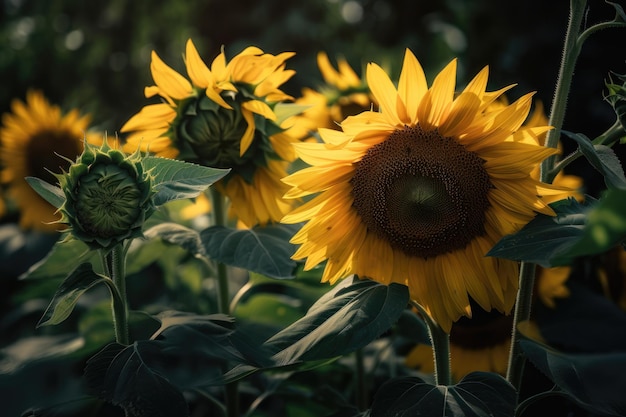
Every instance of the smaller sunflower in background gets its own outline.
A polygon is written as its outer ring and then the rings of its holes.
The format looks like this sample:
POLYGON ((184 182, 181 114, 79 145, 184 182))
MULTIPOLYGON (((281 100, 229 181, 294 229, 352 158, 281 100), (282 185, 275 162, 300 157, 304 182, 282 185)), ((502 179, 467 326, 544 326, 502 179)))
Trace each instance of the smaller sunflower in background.
POLYGON ((306 139, 316 132, 318 128, 339 129, 338 124, 347 117, 355 115, 363 111, 370 109, 374 102, 374 98, 369 92, 365 80, 358 75, 344 57, 337 58, 337 69, 334 68, 325 52, 318 52, 317 57, 317 64, 325 84, 316 89, 310 88, 303 88, 301 97, 296 100, 297 105, 310 106, 301 114, 294 117, 288 121, 291 125, 290 133, 299 139, 306 139))
POLYGON ((322 281, 331 283, 352 274, 386 284, 396 282, 407 285, 412 299, 419 303, 444 330, 449 332, 453 322, 464 316, 472 317, 471 298, 486 312, 494 309, 506 314, 513 306, 518 286, 518 262, 484 256, 503 236, 518 231, 538 213, 555 215, 541 196, 565 194, 565 189, 538 181, 531 174, 543 160, 558 151, 540 146, 531 139, 548 131, 550 126, 522 127, 530 111, 532 93, 496 111, 489 108, 508 88, 493 92, 486 92, 488 69, 482 70, 460 93, 456 94, 456 61, 452 61, 437 76, 429 89, 422 67, 411 52, 407 49, 397 88, 379 65, 368 64, 367 81, 381 111, 366 111, 341 122, 341 130, 319 129, 324 143, 295 143, 300 158, 310 166, 283 179, 292 187, 287 196, 291 198, 314 197, 283 218, 286 223, 307 222, 291 240, 299 247, 293 259, 306 259, 305 270, 326 261, 322 281))
POLYGON ((63 115, 59 106, 50 104, 41 91, 31 90, 26 93, 26 102, 15 98, 11 105, 11 112, 3 114, 0 132, 0 164, 2 168, 1 179, 6 188, 6 196, 19 209, 19 223, 22 228, 48 232, 58 231, 61 225, 53 223, 62 218, 56 209, 36 193, 26 181, 25 177, 37 177, 53 184, 58 184, 53 173, 59 174, 70 165, 65 158, 72 160, 82 153, 85 139, 94 144, 102 143, 102 136, 88 133, 87 129, 90 121, 90 115, 81 115, 76 108, 63 115))
POLYGON ((289 165, 296 157, 291 143, 296 140, 286 133, 276 112, 277 105, 293 99, 279 88, 296 73, 286 68, 286 60, 295 54, 286 52, 275 55, 269 54, 256 47, 248 47, 228 62, 224 50, 207 67, 192 41, 187 40, 184 60, 189 80, 164 63, 156 53, 152 51, 151 72, 156 85, 145 88, 146 98, 159 96, 163 102, 148 105, 127 121, 120 130, 127 135, 125 149, 130 153, 138 149, 168 158, 174 158, 216 168, 230 168, 232 172, 215 184, 216 189, 230 200, 230 214, 240 220, 247 227, 279 221, 292 205, 282 197, 288 187, 281 182, 289 165))

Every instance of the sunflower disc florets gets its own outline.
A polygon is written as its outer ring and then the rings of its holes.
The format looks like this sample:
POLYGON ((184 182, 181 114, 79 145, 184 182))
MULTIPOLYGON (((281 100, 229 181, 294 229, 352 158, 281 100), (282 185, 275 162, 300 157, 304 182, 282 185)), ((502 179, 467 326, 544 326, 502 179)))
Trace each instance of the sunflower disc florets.
POLYGON ((70 167, 69 171, 57 176, 66 200, 59 210, 63 215, 61 222, 68 224, 72 235, 95 249, 108 249, 125 240, 142 236, 142 227, 145 220, 156 210, 152 198, 154 191, 152 187, 153 179, 149 172, 145 172, 139 153, 128 155, 117 149, 111 149, 105 141, 100 148, 86 143, 84 151, 70 167))

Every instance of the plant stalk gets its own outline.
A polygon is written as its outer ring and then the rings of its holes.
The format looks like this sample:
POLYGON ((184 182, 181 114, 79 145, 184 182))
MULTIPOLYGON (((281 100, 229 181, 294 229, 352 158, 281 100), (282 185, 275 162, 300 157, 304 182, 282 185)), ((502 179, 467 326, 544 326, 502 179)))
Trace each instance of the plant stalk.
POLYGON ((447 386, 452 384, 452 378, 450 356, 450 343, 449 334, 443 330, 439 324, 435 322, 421 305, 414 301, 410 302, 419 311, 427 325, 432 346, 434 362, 434 376, 436 385, 443 385, 447 386))
MULTIPOLYGON (((226 265, 221 262, 217 262, 217 286, 218 292, 217 296, 218 302, 218 309, 220 313, 230 315, 230 306, 229 283, 228 270, 226 265)), ((210 193, 212 205, 213 217, 215 226, 226 226, 225 199, 223 195, 213 187, 210 187, 210 193)), ((239 399, 237 382, 232 382, 225 385, 224 390, 226 413, 227 417, 239 417, 239 399)))
POLYGON ((108 271, 119 296, 112 298, 113 319, 116 339, 117 343, 124 345, 129 345, 129 327, 128 320, 129 316, 127 295, 126 286, 125 265, 126 261, 125 256, 125 250, 122 244, 117 244, 106 256, 106 262, 108 271))
MULTIPOLYGON (((546 147, 556 148, 560 137, 565 115, 567 103, 576 61, 580 52, 579 33, 586 5, 586 0, 570 0, 570 12, 562 57, 549 119, 549 124, 555 128, 548 132, 545 143, 546 147)), ((509 359, 506 378, 515 388, 519 394, 525 362, 525 358, 519 345, 519 333, 517 329, 519 323, 530 319, 532 300, 535 278, 535 265, 527 262, 522 262, 520 267, 519 284, 515 308, 509 359)), ((555 163, 557 156, 551 156, 542 162, 541 169, 541 181, 546 182, 555 163)))

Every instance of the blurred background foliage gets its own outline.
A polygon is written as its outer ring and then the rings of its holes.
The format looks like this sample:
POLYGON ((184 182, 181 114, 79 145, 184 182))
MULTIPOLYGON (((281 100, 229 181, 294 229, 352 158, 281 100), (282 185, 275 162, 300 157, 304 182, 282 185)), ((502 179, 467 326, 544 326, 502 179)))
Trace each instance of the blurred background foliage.
MULTIPOLYGON (((381 63, 397 75, 404 49, 411 48, 431 76, 453 57, 458 57, 462 85, 485 65, 490 65, 490 87, 495 89, 513 83, 519 84, 511 93, 511 100, 529 91, 537 91, 537 98, 549 106, 553 94, 569 7, 566 0, 510 2, 495 0, 314 0, 286 3, 280 0, 189 0, 182 2, 162 0, 114 0, 88 3, 77 0, 4 0, 0 10, 0 72, 2 79, 0 94, 0 112, 8 112, 12 98, 24 98, 27 88, 41 88, 51 101, 67 108, 76 107, 93 114, 93 124, 110 133, 116 130, 146 103, 142 87, 152 84, 149 68, 151 50, 155 50, 171 66, 184 73, 181 57, 186 39, 191 37, 206 61, 211 62, 223 45, 229 58, 249 45, 256 45, 268 52, 294 51, 298 54, 287 62, 298 73, 286 86, 286 90, 297 97, 302 86, 315 86, 322 81, 314 59, 317 51, 326 50, 332 58, 343 54, 357 71, 370 61, 381 63)), ((565 128, 573 132, 584 131, 590 138, 600 133, 614 121, 613 110, 601 99, 605 81, 610 71, 626 73, 621 32, 605 31, 593 36, 584 47, 577 70, 565 128)), ((589 23, 612 18, 614 11, 601 0, 591 0, 587 17, 589 23)))

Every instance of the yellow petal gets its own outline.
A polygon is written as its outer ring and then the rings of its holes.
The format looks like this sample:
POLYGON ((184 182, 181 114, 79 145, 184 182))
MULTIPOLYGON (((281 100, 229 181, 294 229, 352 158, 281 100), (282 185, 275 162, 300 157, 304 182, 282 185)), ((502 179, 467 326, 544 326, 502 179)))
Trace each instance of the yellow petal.
POLYGON ((380 107, 380 110, 385 118, 393 125, 397 125, 403 122, 398 118, 397 111, 398 94, 395 87, 389 77, 381 67, 374 63, 368 63, 366 74, 368 85, 380 107))
POLYGON ((162 89, 166 94, 175 99, 181 100, 191 95, 192 91, 192 87, 188 80, 164 63, 156 53, 157 52, 152 51, 152 55, 151 70, 153 78, 158 87, 162 89))
POLYGON ((207 88, 209 85, 209 81, 212 77, 208 68, 200 56, 191 39, 188 39, 186 46, 186 50, 185 61, 188 74, 194 85, 201 88, 207 88))
POLYGON ((404 62, 400 76, 398 87, 398 93, 405 105, 408 116, 411 121, 417 121, 417 108, 424 95, 428 89, 426 78, 423 70, 419 62, 411 51, 407 48, 405 52, 404 62))
POLYGON ((417 113, 420 125, 426 130, 431 130, 437 128, 440 121, 446 114, 453 102, 456 82, 456 59, 448 64, 436 77, 431 87, 420 102, 417 113))

